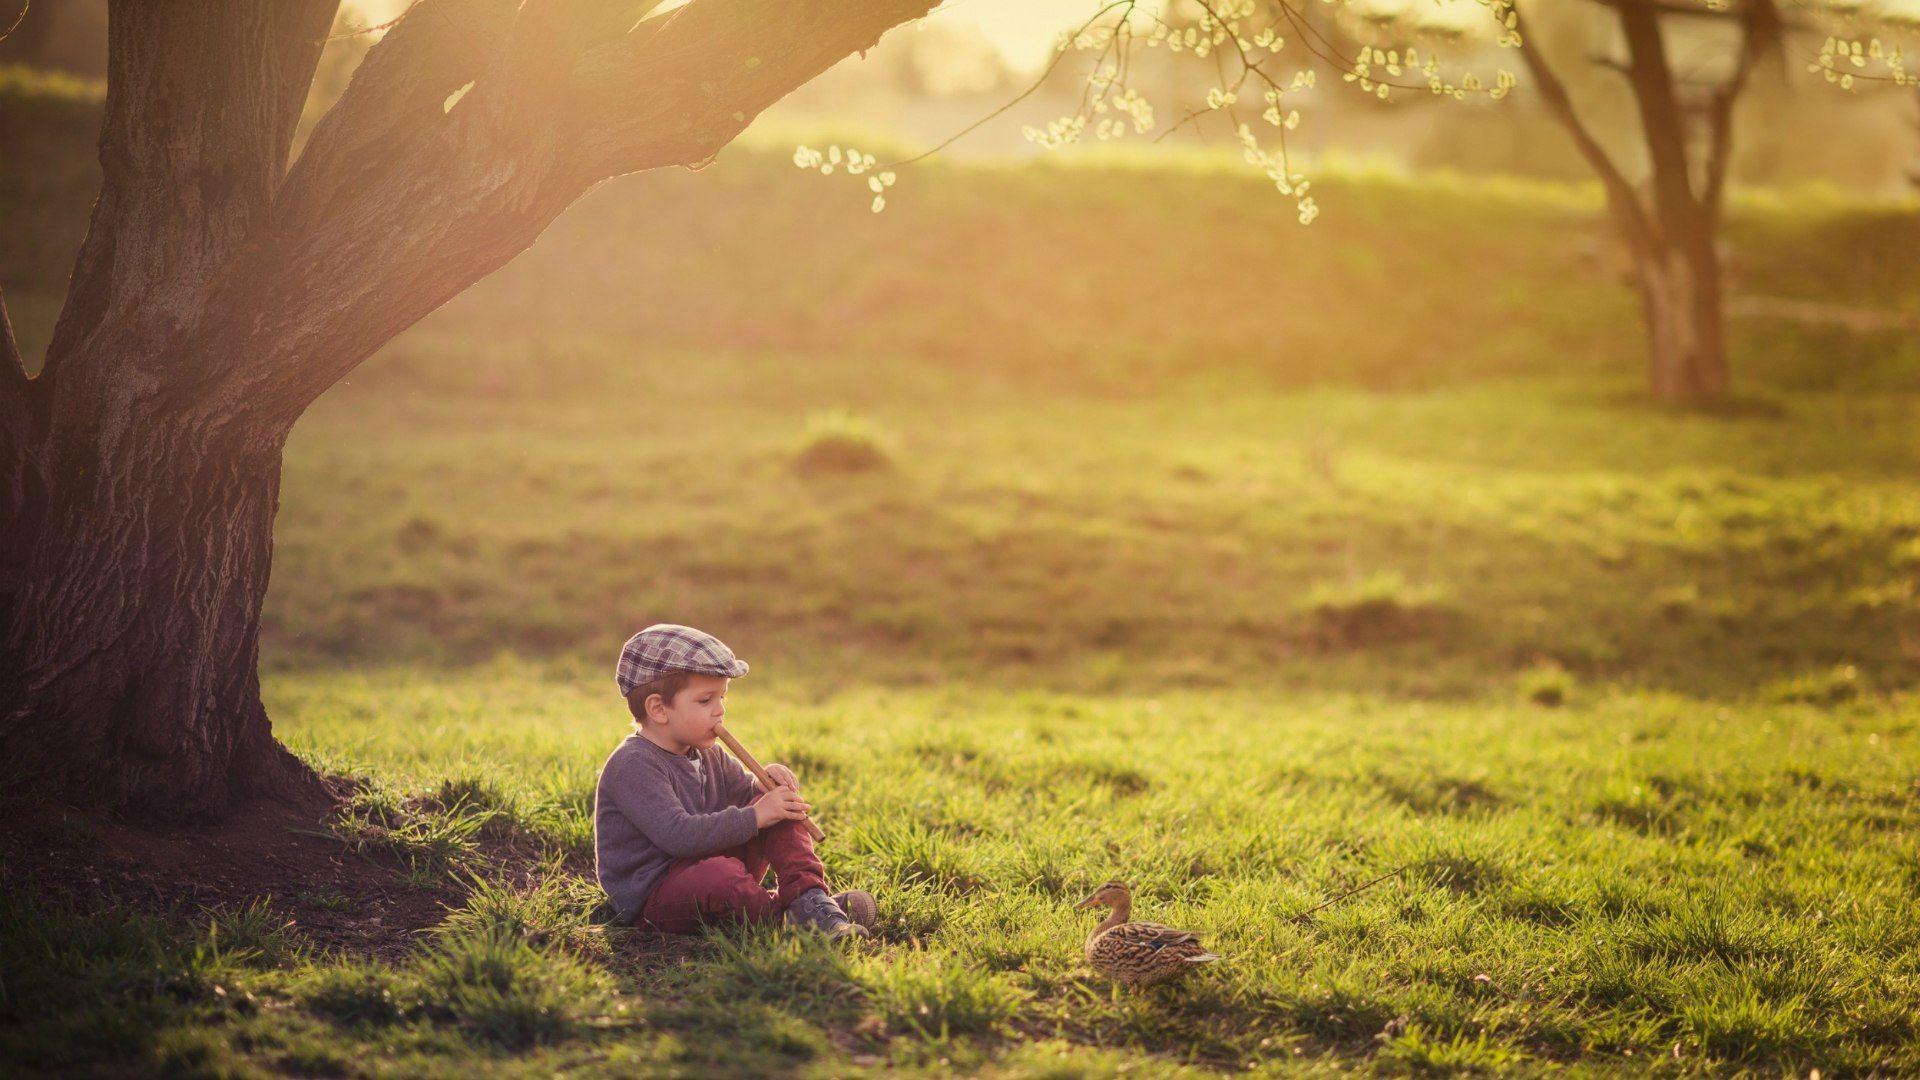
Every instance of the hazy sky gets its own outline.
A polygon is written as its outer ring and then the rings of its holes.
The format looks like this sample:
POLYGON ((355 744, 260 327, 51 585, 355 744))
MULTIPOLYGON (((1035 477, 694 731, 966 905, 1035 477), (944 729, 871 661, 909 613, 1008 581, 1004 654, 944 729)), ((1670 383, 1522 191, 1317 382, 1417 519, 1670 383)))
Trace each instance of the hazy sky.
MULTIPOLYGON (((1042 63, 1058 33, 1082 22, 1101 6, 1100 0, 946 0, 930 18, 958 29, 968 26, 977 27, 1015 66, 1034 67, 1042 63)), ((406 8, 409 0, 354 0, 368 22, 385 22, 406 8)), ((678 6, 686 0, 669 0, 661 9, 678 6)))
MULTIPOLYGON (((927 19, 959 30, 976 27, 1015 67, 1034 68, 1043 63, 1058 34, 1083 22, 1103 5, 1104 0, 946 0, 927 19)), ((375 22, 384 21, 405 7, 408 0, 358 0, 358 6, 375 22)), ((1472 0, 1454 0, 1449 6, 1459 11, 1424 12, 1427 17, 1471 19, 1484 10, 1472 0)), ((1920 0, 1882 0, 1878 6, 1920 17, 1920 0)), ((669 0, 661 8, 678 6, 687 0, 669 0)), ((1156 0, 1143 0, 1142 8, 1158 7, 1156 0)))
POLYGON ((956 29, 969 25, 976 27, 1015 65, 1024 68, 1037 67, 1043 62, 1058 34, 1077 25, 1101 6, 1093 0, 947 0, 930 17, 931 21, 946 24, 956 29))

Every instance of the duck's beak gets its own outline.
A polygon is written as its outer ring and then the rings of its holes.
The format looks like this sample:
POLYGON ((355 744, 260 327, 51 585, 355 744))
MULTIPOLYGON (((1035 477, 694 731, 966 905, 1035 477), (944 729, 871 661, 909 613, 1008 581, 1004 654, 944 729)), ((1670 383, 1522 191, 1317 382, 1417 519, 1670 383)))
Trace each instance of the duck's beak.
POLYGON ((1097 906, 1098 902, 1096 897, 1089 897, 1076 905, 1075 910, 1085 910, 1097 906))

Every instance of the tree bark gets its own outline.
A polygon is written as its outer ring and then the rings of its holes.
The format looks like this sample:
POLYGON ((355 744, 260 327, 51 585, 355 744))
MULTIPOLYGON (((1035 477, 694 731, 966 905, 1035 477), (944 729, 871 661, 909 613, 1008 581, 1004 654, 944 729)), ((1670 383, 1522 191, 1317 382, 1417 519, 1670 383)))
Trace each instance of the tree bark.
POLYGON ((1725 399, 1731 387, 1724 338, 1724 318, 1717 253, 1710 242, 1702 253, 1699 248, 1663 247, 1634 257, 1635 276, 1641 301, 1649 355, 1649 391, 1657 401, 1700 406, 1725 399))
POLYGON ((8 778, 69 801, 133 808, 173 819, 215 815, 237 796, 266 790, 285 796, 321 791, 314 777, 275 742, 260 698, 257 671, 260 612, 268 582, 280 471, 279 446, 257 444, 200 417, 148 413, 89 440, 77 432, 62 442, 30 569, 17 600, 15 668, 6 742, 8 778))
POLYGON ((282 446, 304 408, 392 337, 526 248, 559 213, 598 182, 625 172, 709 160, 766 107, 893 26, 924 14, 935 0, 702 0, 635 22, 650 5, 558 0, 419 0, 371 51, 290 172, 287 146, 337 0, 207 0, 187 5, 125 0, 112 6, 108 95, 101 144, 104 183, 45 365, 31 380, 17 361, 0 363, 0 555, 0 783, 38 795, 174 818, 216 816, 241 794, 319 792, 318 780, 274 741, 258 688, 259 617, 268 582, 282 446))
MULTIPOLYGON (((1683 405, 1707 405, 1725 398, 1730 384, 1725 348, 1719 260, 1715 240, 1718 193, 1725 172, 1705 178, 1711 197, 1705 200, 1695 192, 1684 124, 1656 10, 1644 3, 1627 2, 1616 8, 1629 52, 1629 74, 1652 167, 1652 201, 1657 225, 1652 246, 1635 254, 1650 351, 1649 388, 1656 400, 1683 405)), ((1714 161, 1724 161, 1725 144, 1717 146, 1714 161)), ((1723 130, 1715 138, 1729 139, 1723 130)))
POLYGON ((1629 60, 1618 67, 1630 80, 1652 169, 1650 197, 1644 200, 1581 121, 1566 90, 1529 34, 1522 33, 1522 56, 1545 103, 1601 179, 1610 216, 1629 254, 1640 296, 1648 351, 1648 387, 1656 400, 1679 405, 1709 405, 1724 399, 1732 389, 1725 334, 1722 270, 1716 240, 1731 149, 1733 106, 1761 54, 1778 47, 1781 21, 1771 0, 1745 0, 1733 16, 1741 20, 1742 36, 1733 72, 1709 100, 1708 153, 1697 185, 1688 154, 1687 135, 1658 19, 1664 14, 1681 14, 1673 6, 1646 0, 1600 0, 1616 12, 1627 43, 1629 60))

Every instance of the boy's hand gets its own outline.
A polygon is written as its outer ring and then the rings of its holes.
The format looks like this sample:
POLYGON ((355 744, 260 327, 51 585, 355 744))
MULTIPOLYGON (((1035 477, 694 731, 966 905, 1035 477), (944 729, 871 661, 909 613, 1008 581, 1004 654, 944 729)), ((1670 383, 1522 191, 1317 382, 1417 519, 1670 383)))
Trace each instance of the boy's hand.
POLYGON ((791 787, 779 786, 761 796, 752 803, 758 829, 764 829, 785 820, 796 820, 806 816, 810 809, 809 804, 802 800, 797 791, 791 787))
POLYGON ((766 767, 766 772, 776 785, 789 787, 797 791, 801 790, 794 773, 785 764, 775 763, 766 767))

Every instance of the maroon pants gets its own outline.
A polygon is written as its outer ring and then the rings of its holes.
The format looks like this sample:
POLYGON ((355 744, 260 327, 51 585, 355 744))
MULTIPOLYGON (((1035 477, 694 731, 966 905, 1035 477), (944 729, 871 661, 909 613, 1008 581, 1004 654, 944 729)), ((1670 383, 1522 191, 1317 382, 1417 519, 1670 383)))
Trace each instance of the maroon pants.
POLYGON ((734 922, 772 923, 788 904, 811 888, 825 888, 823 869, 812 840, 800 822, 788 820, 762 830, 744 845, 705 856, 675 860, 650 894, 636 923, 642 928, 671 933, 693 933, 704 924, 734 922), (760 885, 769 867, 775 872, 777 893, 760 885))

